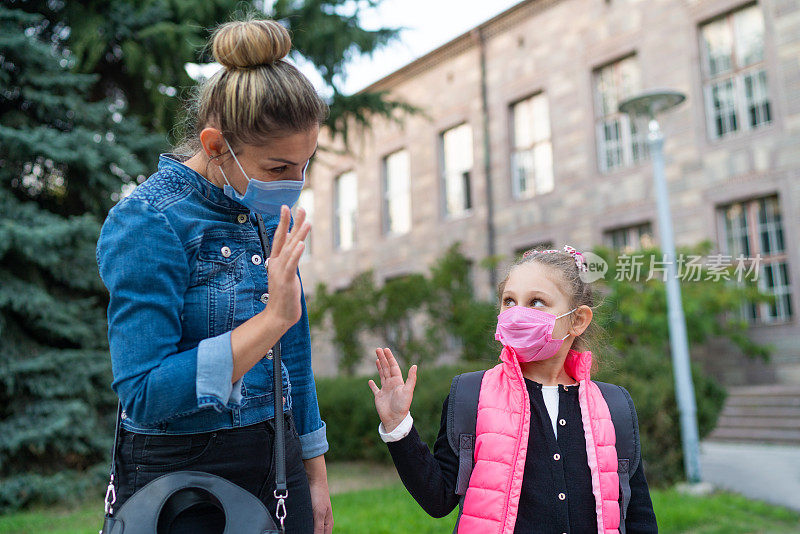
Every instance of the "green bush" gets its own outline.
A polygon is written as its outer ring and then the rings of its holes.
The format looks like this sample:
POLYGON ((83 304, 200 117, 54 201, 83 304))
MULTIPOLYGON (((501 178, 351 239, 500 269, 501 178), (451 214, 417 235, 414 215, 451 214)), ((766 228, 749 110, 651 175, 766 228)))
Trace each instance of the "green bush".
MULTIPOLYGON (((684 472, 679 419, 675 395, 672 367, 669 356, 662 352, 638 348, 629 351, 625 356, 604 361, 593 378, 623 386, 630 392, 638 414, 644 463, 648 480, 651 485, 663 486, 683 480, 684 472)), ((697 368, 693 368, 692 372, 696 398, 699 435, 701 439, 712 432, 727 395, 724 388, 697 368)))
POLYGON ((478 300, 475 295, 471 276, 472 262, 460 251, 460 244, 456 243, 447 249, 430 268, 430 274, 412 273, 394 277, 377 284, 372 270, 356 275, 348 287, 331 292, 325 284, 319 284, 308 304, 310 325, 316 331, 331 326, 332 342, 341 356, 337 363, 340 372, 351 376, 366 349, 361 342, 361 334, 368 333, 378 337, 381 346, 387 346, 396 351, 401 365, 422 364, 433 361, 440 352, 447 337, 458 343, 461 360, 475 362, 492 349, 494 328, 498 311, 495 304, 478 300), (426 325, 424 329, 414 326, 420 320, 426 325))
MULTIPOLYGON (((640 425, 642 447, 647 476, 651 485, 663 486, 683 479, 683 458, 681 450, 680 425, 675 399, 672 370, 669 357, 662 353, 636 349, 625 356, 604 362, 594 378, 622 385, 630 392, 636 406, 640 425)), ((317 380, 320 409, 326 423, 330 450, 326 456, 331 460, 365 460, 386 462, 391 460, 386 447, 377 434, 379 419, 374 407, 373 396, 367 384, 369 378, 378 381, 377 377, 363 377, 322 378, 317 380)), ((432 448, 440 427, 442 403, 449 390, 452 378, 457 374, 481 368, 479 363, 470 367, 458 366, 420 368, 416 390, 411 410, 418 430, 423 440, 432 448)), ((701 439, 712 430, 724 402, 726 392, 716 382, 694 369, 694 382, 697 400, 699 428, 701 439)), ((484 368, 491 368, 492 363, 486 361, 484 368)))
MULTIPOLYGON (((380 385, 379 377, 375 376, 320 378, 316 380, 320 411, 327 425, 327 437, 331 448, 325 457, 331 461, 344 460, 364 460, 384 462, 391 461, 387 448, 378 435, 378 425, 380 421, 374 406, 374 397, 368 385, 370 377, 380 385)), ((439 430, 442 404, 449 391, 451 380, 457 374, 477 369, 479 367, 426 367, 420 366, 417 385, 411 410, 416 427, 424 441, 432 447, 439 430)))
MULTIPOLYGON (((602 304, 597 313, 596 324, 609 334, 601 347, 626 353, 633 347, 651 347, 660 351, 669 348, 669 319, 665 282, 656 270, 648 281, 650 269, 659 267, 654 263, 664 257, 661 250, 653 247, 626 255, 598 246, 593 252, 608 262, 609 269, 602 280, 595 282, 595 289, 601 297, 602 304), (636 271, 634 260, 640 262, 641 272, 636 271)), ((683 275, 680 285, 687 337, 690 346, 699 346, 711 339, 728 339, 745 354, 767 360, 773 347, 753 341, 748 335, 748 325, 739 312, 743 304, 774 301, 774 297, 761 292, 752 276, 742 276, 741 283, 737 282, 736 266, 712 269, 707 265, 690 265, 690 261, 697 258, 713 259, 711 242, 703 242, 694 246, 679 249, 677 253, 687 261, 677 263, 683 275)))

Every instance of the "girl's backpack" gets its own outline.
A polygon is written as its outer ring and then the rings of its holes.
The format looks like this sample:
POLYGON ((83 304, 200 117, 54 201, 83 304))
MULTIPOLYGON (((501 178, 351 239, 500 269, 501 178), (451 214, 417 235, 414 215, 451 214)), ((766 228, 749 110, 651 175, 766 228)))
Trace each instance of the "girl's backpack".
MULTIPOLYGON (((485 371, 476 371, 458 375, 452 380, 447 411, 447 435, 449 443, 459 460, 459 465, 456 486, 456 494, 460 495, 460 509, 463 508, 464 498, 474 464, 474 448, 476 433, 477 408, 482 379, 485 371)), ((641 458, 638 421, 633 402, 627 390, 617 385, 594 381, 599 387, 608 406, 615 429, 620 489, 620 533, 625 534, 625 519, 631 494, 629 480, 638 468, 641 458)))

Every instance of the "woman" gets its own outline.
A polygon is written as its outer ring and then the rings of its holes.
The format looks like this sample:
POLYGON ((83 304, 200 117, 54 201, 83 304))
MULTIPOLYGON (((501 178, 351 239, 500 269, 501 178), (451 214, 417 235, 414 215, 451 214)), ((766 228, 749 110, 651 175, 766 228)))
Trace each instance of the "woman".
POLYGON ((136 491, 165 472, 195 469, 224 477, 259 497, 271 513, 275 513, 273 451, 274 437, 274 407, 271 348, 280 341, 282 352, 288 485, 286 532, 332 532, 332 516, 324 455, 328 448, 325 426, 320 417, 310 359, 310 340, 307 314, 297 267, 310 226, 300 209, 290 232, 290 209, 299 195, 327 108, 307 79, 283 59, 292 47, 288 32, 276 21, 252 19, 221 24, 211 39, 212 55, 224 67, 201 86, 193 103, 195 127, 187 142, 192 157, 162 154, 155 174, 111 210, 98 240, 97 258, 101 276, 109 291, 109 338, 114 378, 112 385, 124 406, 117 456, 117 508, 136 491), (264 259, 258 231, 257 216, 262 216, 272 251, 264 259))

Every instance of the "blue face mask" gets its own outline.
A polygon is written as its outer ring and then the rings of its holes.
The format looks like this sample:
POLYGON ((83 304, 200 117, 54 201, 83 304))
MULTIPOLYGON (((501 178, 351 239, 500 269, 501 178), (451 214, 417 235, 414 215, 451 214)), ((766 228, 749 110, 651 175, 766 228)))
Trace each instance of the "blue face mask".
POLYGON ((233 188, 220 166, 220 170, 226 182, 223 189, 225 195, 247 207, 255 213, 268 216, 280 214, 282 204, 292 208, 297 201, 305 182, 305 175, 308 165, 308 161, 302 169, 302 180, 281 180, 269 181, 253 180, 248 177, 230 146, 227 140, 225 140, 231 154, 245 177, 248 181, 245 193, 242 195, 233 188))

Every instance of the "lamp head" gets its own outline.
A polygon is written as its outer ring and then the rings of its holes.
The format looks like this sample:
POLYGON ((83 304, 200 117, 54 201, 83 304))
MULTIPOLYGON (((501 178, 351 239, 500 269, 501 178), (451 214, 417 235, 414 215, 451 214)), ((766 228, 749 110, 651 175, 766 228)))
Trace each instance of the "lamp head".
POLYGON ((632 117, 645 117, 649 120, 655 119, 656 114, 663 112, 676 106, 683 102, 686 98, 685 94, 672 90, 651 90, 625 100, 619 104, 619 111, 628 114, 632 117))

